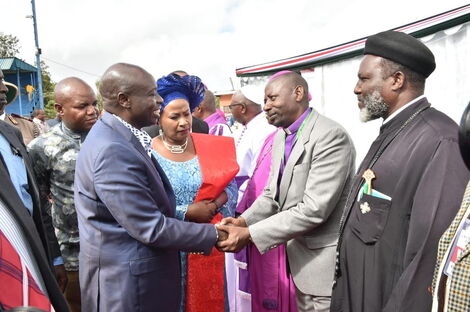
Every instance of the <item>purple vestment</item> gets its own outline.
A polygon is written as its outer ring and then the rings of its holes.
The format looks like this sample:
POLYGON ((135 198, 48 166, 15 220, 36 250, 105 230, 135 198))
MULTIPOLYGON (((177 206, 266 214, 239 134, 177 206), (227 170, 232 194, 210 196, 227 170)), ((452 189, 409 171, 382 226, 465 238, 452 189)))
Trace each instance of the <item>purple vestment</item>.
MULTIPOLYGON (((244 292, 251 294, 252 311, 268 312, 270 311, 297 312, 295 286, 291 276, 287 269, 287 260, 286 256, 285 245, 281 245, 278 247, 269 251, 263 255, 260 254, 255 245, 250 244, 240 252, 235 255, 236 261, 247 263, 248 271, 243 269, 239 269, 239 289, 244 292)), ((246 190, 237 208, 237 213, 240 214, 250 207, 251 205, 262 192, 268 181, 272 157, 272 148, 274 137, 277 131, 269 135, 266 139, 257 160, 256 167, 251 178, 248 183, 246 190)))

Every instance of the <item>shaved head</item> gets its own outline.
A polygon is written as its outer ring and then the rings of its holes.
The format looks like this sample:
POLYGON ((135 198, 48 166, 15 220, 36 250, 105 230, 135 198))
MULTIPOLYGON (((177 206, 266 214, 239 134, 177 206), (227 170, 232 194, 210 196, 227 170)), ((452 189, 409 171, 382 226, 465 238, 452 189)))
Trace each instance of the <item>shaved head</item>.
POLYGON ((304 93, 304 97, 302 98, 302 102, 306 102, 307 106, 308 104, 308 84, 306 80, 299 74, 295 72, 288 72, 286 73, 278 76, 268 82, 267 86, 271 84, 276 84, 278 83, 283 85, 283 87, 288 88, 295 88, 299 86, 303 87, 304 93))
POLYGON ((118 63, 109 67, 105 72, 102 77, 99 88, 99 91, 103 99, 104 108, 107 110, 117 108, 118 104, 118 94, 120 93, 131 94, 139 85, 140 78, 150 78, 155 81, 152 75, 139 66, 125 63, 118 63))
POLYGON ((69 77, 60 81, 56 86, 54 91, 55 101, 55 108, 63 123, 68 128, 76 132, 85 132, 89 131, 96 121, 98 116, 97 101, 96 95, 93 89, 85 82, 79 78, 75 77, 69 77))
POLYGON ((54 94, 55 102, 63 104, 67 102, 72 95, 72 93, 79 89, 85 92, 90 92, 94 94, 93 90, 86 82, 79 78, 75 77, 69 77, 64 79, 57 83, 54 90, 54 94))
POLYGON ((138 129, 155 124, 158 117, 158 113, 163 99, 158 95, 156 82, 153 76, 148 72, 139 66, 125 63, 117 63, 108 68, 103 75, 101 81, 99 89, 102 97, 105 110, 118 116, 138 129))

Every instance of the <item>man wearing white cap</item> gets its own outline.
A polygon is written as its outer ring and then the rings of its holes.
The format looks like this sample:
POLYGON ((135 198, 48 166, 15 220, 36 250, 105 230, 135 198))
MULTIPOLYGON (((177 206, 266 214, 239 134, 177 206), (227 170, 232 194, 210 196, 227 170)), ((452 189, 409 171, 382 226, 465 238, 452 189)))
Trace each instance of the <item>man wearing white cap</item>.
POLYGON ((257 157, 266 138, 270 134, 275 131, 276 128, 268 123, 265 114, 262 110, 261 104, 264 103, 264 86, 248 85, 243 87, 233 95, 231 103, 229 107, 234 118, 234 120, 243 125, 240 131, 234 134, 237 154, 237 160, 240 167, 240 171, 237 175, 237 183, 239 187, 239 202, 242 197, 245 189, 247 180, 251 175, 255 167, 257 157))
MULTIPOLYGON (((240 169, 236 177, 237 184, 239 188, 238 197, 238 203, 240 203, 248 183, 249 178, 251 177, 255 168, 258 157, 264 142, 268 136, 277 129, 268 123, 265 114, 262 110, 262 105, 264 102, 264 86, 254 85, 248 85, 243 87, 233 95, 231 103, 229 107, 234 118, 234 120, 242 124, 242 128, 234 134, 236 147, 237 159, 240 169)), ((226 254, 226 267, 229 303, 231 311, 240 311, 242 312, 251 311, 250 295, 243 285, 247 283, 239 283, 235 281, 247 278, 246 249, 236 254, 226 254)), ((237 207, 237 213, 240 214, 244 211, 237 207)))

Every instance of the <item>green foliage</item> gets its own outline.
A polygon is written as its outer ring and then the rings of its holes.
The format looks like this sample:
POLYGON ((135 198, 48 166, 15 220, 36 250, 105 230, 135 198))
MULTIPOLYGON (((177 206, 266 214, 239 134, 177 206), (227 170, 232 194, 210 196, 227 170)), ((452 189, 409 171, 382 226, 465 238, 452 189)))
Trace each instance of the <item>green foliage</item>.
POLYGON ((19 52, 19 39, 15 36, 8 34, 6 34, 0 33, 0 57, 15 57, 19 52))
POLYGON ((44 110, 48 119, 52 119, 56 117, 56 111, 54 106, 55 102, 54 100, 50 100, 46 103, 45 104, 45 108, 44 110))
POLYGON ((47 118, 55 118, 56 114, 54 106, 55 101, 54 100, 54 90, 56 83, 52 81, 48 65, 43 61, 41 61, 41 73, 43 90, 44 102, 45 110, 47 118))

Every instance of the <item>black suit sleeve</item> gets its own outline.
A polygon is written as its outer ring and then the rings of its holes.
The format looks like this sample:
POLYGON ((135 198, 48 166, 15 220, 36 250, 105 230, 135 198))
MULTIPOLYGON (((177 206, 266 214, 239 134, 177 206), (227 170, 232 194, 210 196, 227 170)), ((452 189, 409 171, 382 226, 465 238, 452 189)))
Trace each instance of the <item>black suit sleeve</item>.
MULTIPOLYGON (((52 259, 54 259, 61 256, 61 254, 59 246, 52 223, 52 218, 46 211, 47 198, 44 200, 43 195, 38 192, 37 180, 32 169, 34 167, 24 145, 22 135, 20 131, 15 127, 11 127, 11 128, 17 137, 22 147, 22 154, 28 174, 28 178, 29 190, 33 199, 34 210, 33 214, 37 212, 38 211, 43 224, 36 222, 36 226, 44 226, 45 233, 48 247, 48 253, 52 259)), ((38 220, 38 219, 33 215, 34 220, 38 220)))

